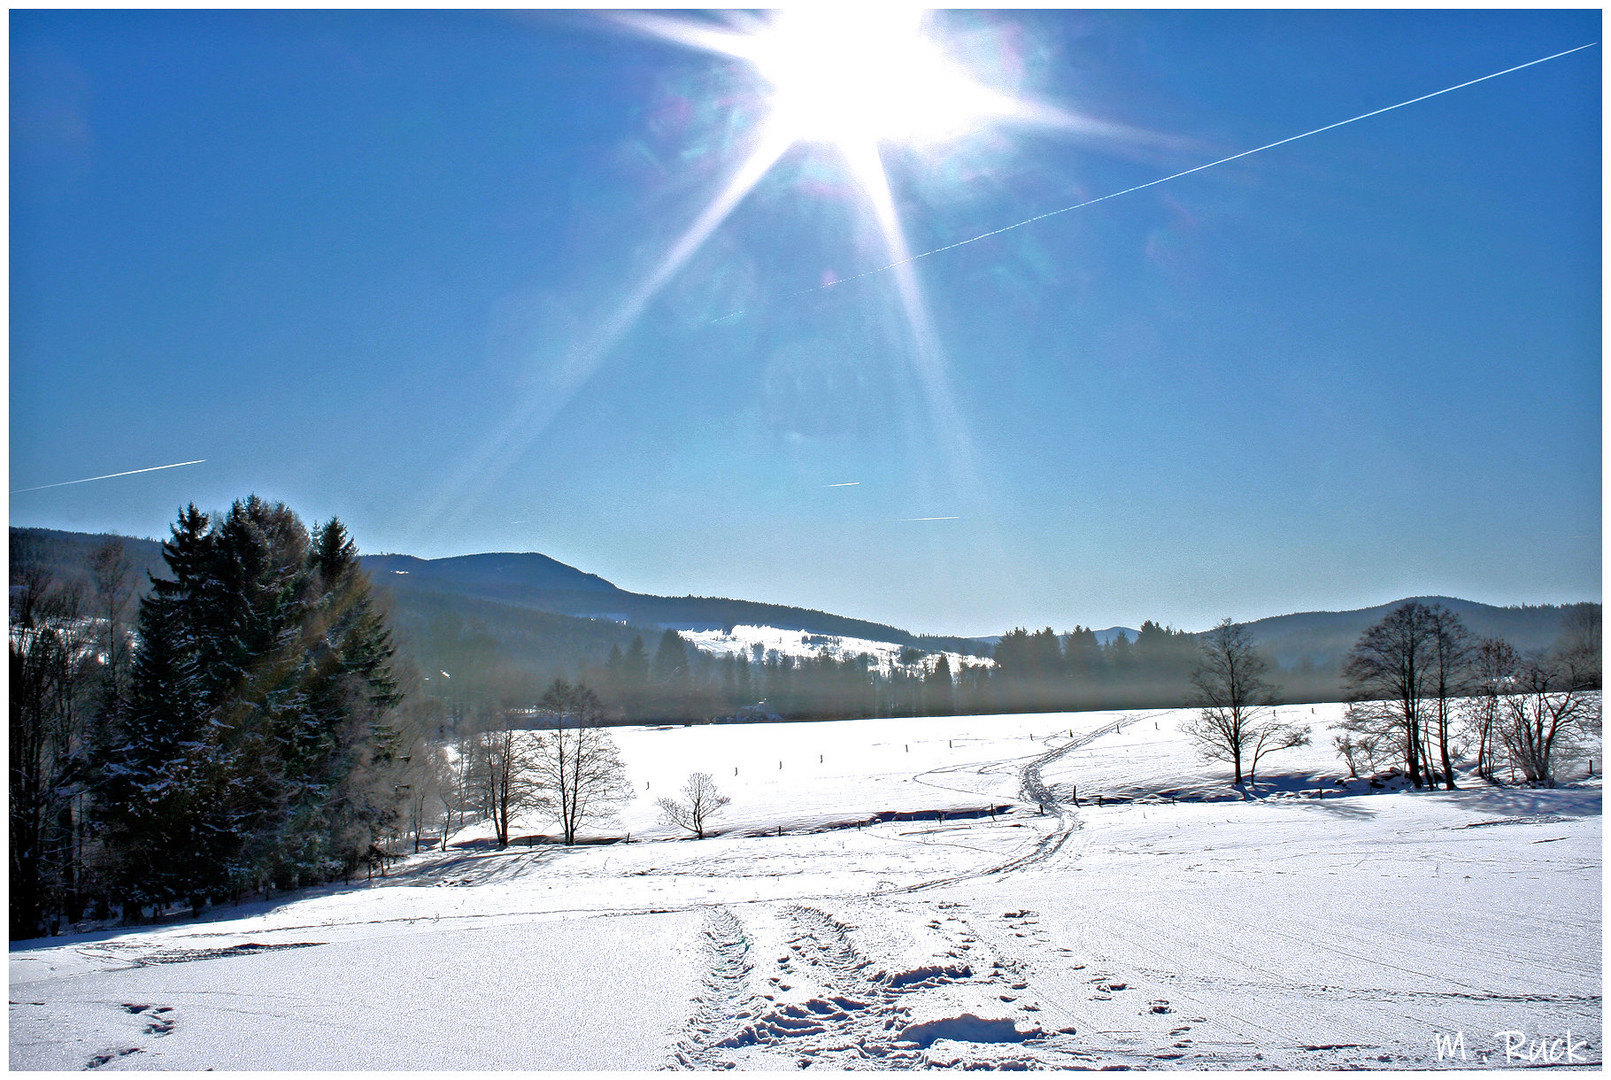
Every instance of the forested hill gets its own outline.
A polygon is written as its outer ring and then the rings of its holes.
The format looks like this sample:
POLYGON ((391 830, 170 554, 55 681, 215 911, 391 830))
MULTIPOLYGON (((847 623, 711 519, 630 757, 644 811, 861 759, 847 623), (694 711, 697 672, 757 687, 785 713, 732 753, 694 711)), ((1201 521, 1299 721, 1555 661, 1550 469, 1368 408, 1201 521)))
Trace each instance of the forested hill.
MULTIPOLYGON (((509 669, 545 678, 558 673, 572 674, 602 664, 613 645, 625 650, 638 635, 651 650, 662 628, 703 629, 748 624, 900 644, 924 651, 990 654, 990 640, 917 635, 891 626, 805 609, 725 598, 652 596, 625 591, 604 579, 536 553, 493 553, 429 560, 394 554, 363 556, 362 563, 388 606, 402 652, 425 672, 509 669)), ((1275 662, 1275 677, 1291 695, 1313 701, 1339 696, 1341 661, 1363 631, 1404 600, 1375 607, 1343 612, 1307 612, 1271 617, 1248 623, 1260 648, 1275 662)), ((1522 652, 1547 648, 1554 642, 1572 605, 1499 607, 1446 597, 1421 597, 1423 603, 1438 603, 1458 614, 1474 636, 1503 637, 1522 652)), ((13 585, 19 565, 42 565, 60 580, 87 582, 89 557, 108 535, 11 528, 13 585)), ((159 542, 148 539, 121 538, 143 589, 147 571, 167 577, 159 542)))
POLYGON ((570 616, 601 619, 638 626, 687 630, 730 629, 736 625, 757 625, 824 635, 860 638, 909 646, 925 651, 988 654, 988 648, 972 638, 918 635, 896 627, 814 610, 745 600, 698 596, 667 597, 628 592, 603 579, 536 553, 492 553, 428 560, 393 554, 366 556, 362 561, 377 586, 391 590, 401 599, 421 591, 462 596, 570 616))
POLYGON ((1381 620, 1393 609, 1413 599, 1427 606, 1440 605, 1458 615, 1473 636, 1503 638, 1523 653, 1552 647, 1561 631, 1565 614, 1575 605, 1551 605, 1500 607, 1449 597, 1425 596, 1402 599, 1370 608, 1336 612, 1305 612, 1260 619, 1247 624, 1260 648, 1281 668, 1311 667, 1323 670, 1339 670, 1345 656, 1366 629, 1381 620))
MULTIPOLYGON (((496 553, 432 560, 393 554, 364 556, 361 561, 388 609, 402 655, 426 673, 445 671, 475 678, 573 676, 604 663, 613 645, 626 650, 636 636, 652 651, 663 628, 691 629, 751 624, 908 645, 919 650, 989 654, 988 646, 968 639, 921 636, 880 624, 791 607, 720 598, 647 596, 623 591, 604 579, 535 553, 496 553)), ((12 584, 23 566, 41 566, 59 581, 88 587, 91 554, 108 540, 122 540, 141 593, 149 576, 170 577, 157 540, 29 528, 10 529, 12 584)))
POLYGON ((161 544, 158 540, 127 537, 114 534, 69 532, 48 529, 10 527, 11 584, 16 585, 18 568, 25 565, 41 566, 61 583, 75 583, 87 588, 90 576, 89 566, 92 553, 109 540, 121 541, 141 592, 146 589, 149 573, 165 578, 171 576, 162 555, 161 544))

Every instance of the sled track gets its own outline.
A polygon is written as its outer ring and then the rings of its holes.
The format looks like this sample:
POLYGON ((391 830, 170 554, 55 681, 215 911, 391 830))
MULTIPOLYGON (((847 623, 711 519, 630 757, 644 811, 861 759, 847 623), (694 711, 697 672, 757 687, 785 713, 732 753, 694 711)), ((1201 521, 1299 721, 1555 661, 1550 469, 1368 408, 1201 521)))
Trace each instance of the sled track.
POLYGON ((1040 839, 1030 852, 980 871, 933 880, 891 891, 914 892, 1022 870, 1046 861, 1059 852, 1081 824, 1075 810, 1058 799, 1054 790, 1043 781, 1042 769, 1068 753, 1086 746, 1101 736, 1119 733, 1124 726, 1157 714, 1127 715, 1111 724, 1079 736, 1030 760, 1020 772, 1020 796, 1025 803, 1032 803, 1056 815, 1057 821, 1052 830, 1040 839))

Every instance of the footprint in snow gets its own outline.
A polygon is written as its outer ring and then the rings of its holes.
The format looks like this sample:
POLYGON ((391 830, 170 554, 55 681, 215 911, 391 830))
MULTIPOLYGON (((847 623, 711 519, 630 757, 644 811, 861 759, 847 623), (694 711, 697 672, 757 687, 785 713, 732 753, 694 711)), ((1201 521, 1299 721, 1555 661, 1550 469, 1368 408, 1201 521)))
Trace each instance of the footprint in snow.
POLYGON ((84 1069, 95 1069, 103 1066, 117 1058, 142 1052, 141 1047, 129 1047, 105 1051, 92 1056, 85 1065, 84 1069))

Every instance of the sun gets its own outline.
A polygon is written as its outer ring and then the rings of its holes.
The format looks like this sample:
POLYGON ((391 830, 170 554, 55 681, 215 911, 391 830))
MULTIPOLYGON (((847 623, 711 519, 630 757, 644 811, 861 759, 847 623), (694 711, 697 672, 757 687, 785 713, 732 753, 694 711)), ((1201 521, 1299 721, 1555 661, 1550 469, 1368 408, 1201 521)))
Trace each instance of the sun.
POLYGON ((792 141, 831 144, 845 148, 891 143, 927 145, 964 136, 1001 111, 1000 97, 974 81, 925 33, 923 12, 913 9, 876 7, 862 10, 826 5, 781 10, 750 39, 747 58, 770 90, 770 116, 792 141))
MULTIPOLYGON (((736 153, 717 190, 652 266, 628 286, 619 307, 575 347, 567 368, 573 387, 590 375, 660 293, 765 177, 797 148, 824 148, 839 159, 883 247, 885 265, 853 275, 836 275, 808 292, 888 271, 911 338, 908 359, 952 477, 961 489, 983 492, 974 467, 971 439, 951 386, 943 345, 931 314, 901 219, 900 202, 887 165, 924 171, 948 154, 964 151, 968 137, 1008 125, 1112 137, 1121 129, 981 82, 953 53, 938 21, 921 9, 897 3, 854 7, 840 0, 821 0, 764 14, 747 11, 671 15, 650 11, 616 11, 601 17, 621 30, 742 63, 735 91, 721 96, 745 122, 734 125, 736 153)), ((970 55, 998 50, 977 47, 994 35, 970 35, 970 55)), ((511 427, 508 443, 518 445, 519 434, 511 427)), ((742 310, 716 321, 744 317, 742 310)))

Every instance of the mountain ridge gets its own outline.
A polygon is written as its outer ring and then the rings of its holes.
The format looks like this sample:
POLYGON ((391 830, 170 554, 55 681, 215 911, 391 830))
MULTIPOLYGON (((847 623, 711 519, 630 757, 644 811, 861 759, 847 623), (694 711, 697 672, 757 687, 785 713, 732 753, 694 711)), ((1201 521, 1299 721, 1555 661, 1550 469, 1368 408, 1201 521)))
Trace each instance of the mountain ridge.
MULTIPOLYGON (((442 637, 444 621, 456 627, 451 633, 496 639, 519 655, 521 666, 537 671, 601 663, 611 644, 627 645, 633 635, 667 629, 694 630, 753 625, 886 642, 932 652, 946 651, 987 655, 994 638, 918 634, 891 625, 794 606, 720 597, 651 595, 625 591, 606 579, 535 552, 488 552, 430 560, 395 552, 362 556, 362 563, 399 618, 400 636, 416 644, 442 637)), ((1389 611, 1410 600, 1440 604, 1461 616, 1474 636, 1504 637, 1523 652, 1551 645, 1570 605, 1495 606, 1446 596, 1423 596, 1341 611, 1309 611, 1270 616, 1243 622, 1278 668, 1335 671, 1362 631, 1389 611)), ((82 562, 92 547, 110 537, 123 540, 137 571, 166 573, 158 540, 83 532, 11 527, 12 563, 31 545, 58 548, 58 573, 83 578, 82 562)), ((1102 634, 1126 630, 1133 641, 1136 631, 1114 626, 1102 634)))

